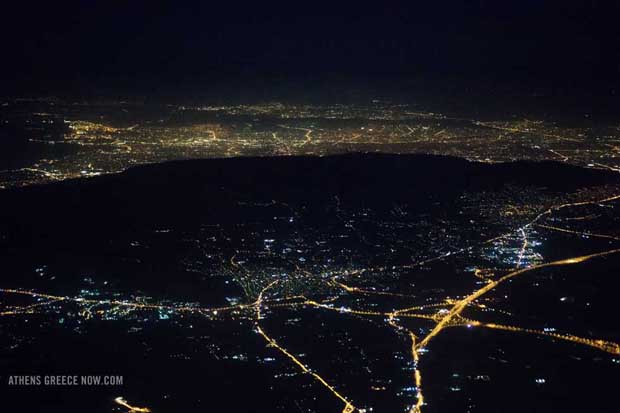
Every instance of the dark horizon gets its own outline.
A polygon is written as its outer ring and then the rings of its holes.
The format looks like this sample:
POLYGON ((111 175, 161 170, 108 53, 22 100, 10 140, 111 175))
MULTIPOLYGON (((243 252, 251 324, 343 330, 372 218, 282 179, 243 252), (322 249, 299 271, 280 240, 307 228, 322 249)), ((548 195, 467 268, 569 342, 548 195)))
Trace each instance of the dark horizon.
POLYGON ((620 5, 599 1, 584 1, 546 2, 524 1, 498 5, 485 1, 445 1, 428 5, 397 4, 393 6, 293 5, 167 4, 107 2, 20 3, 6 8, 1 32, 6 41, 0 96, 38 96, 49 95, 76 96, 119 95, 225 97, 248 93, 267 98, 290 94, 331 96, 370 92, 451 95, 474 93, 483 95, 538 94, 549 96, 616 96, 620 69, 620 29, 615 23, 620 5))

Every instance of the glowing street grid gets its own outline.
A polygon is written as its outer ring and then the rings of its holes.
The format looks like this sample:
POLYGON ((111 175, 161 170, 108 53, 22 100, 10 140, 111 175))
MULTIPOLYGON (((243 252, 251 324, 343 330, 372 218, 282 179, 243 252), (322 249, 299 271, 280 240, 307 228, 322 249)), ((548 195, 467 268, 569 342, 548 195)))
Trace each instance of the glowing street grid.
MULTIPOLYGON (((240 248, 229 257, 219 256, 212 247, 216 238, 230 239, 221 228, 204 228, 204 237, 194 239, 200 253, 216 262, 224 262, 219 275, 241 287, 245 296, 227 298, 231 305, 204 306, 194 302, 176 302, 119 291, 106 291, 106 282, 95 288, 84 288, 79 295, 60 295, 32 289, 2 288, 2 315, 5 320, 47 315, 66 323, 72 317, 78 332, 91 320, 128 320, 137 325, 155 321, 171 322, 176 318, 192 317, 192 326, 201 320, 217 323, 239 323, 259 337, 266 348, 263 363, 278 360, 290 366, 277 369, 277 376, 307 376, 315 382, 310 392, 329 394, 339 403, 341 412, 383 411, 382 406, 373 404, 373 393, 391 392, 407 412, 418 413, 429 407, 441 410, 442 399, 424 391, 430 382, 426 379, 425 359, 433 350, 433 343, 448 331, 486 329, 506 332, 519 337, 532 336, 547 340, 559 349, 574 345, 590 348, 618 365, 620 355, 620 344, 605 337, 615 328, 599 335, 553 327, 560 319, 536 320, 539 325, 522 325, 509 310, 511 301, 501 287, 524 280, 528 289, 536 289, 549 271, 570 267, 579 272, 587 272, 589 264, 616 258, 620 252, 620 233, 609 231, 609 222, 617 223, 620 200, 620 187, 605 186, 556 197, 509 188, 501 194, 477 194, 463 198, 463 211, 479 210, 481 220, 475 226, 488 235, 493 227, 508 229, 488 238, 461 236, 448 230, 450 223, 431 225, 440 235, 428 234, 426 252, 416 240, 401 240, 398 235, 398 228, 421 220, 406 219, 407 206, 395 206, 392 222, 372 222, 372 211, 348 211, 334 200, 341 231, 334 231, 334 238, 356 238, 361 244, 369 243, 374 231, 383 235, 382 249, 404 249, 414 259, 407 263, 393 263, 384 256, 385 264, 363 267, 354 265, 355 252, 350 250, 351 261, 330 263, 323 258, 334 253, 319 234, 314 248, 306 247, 298 232, 286 240, 279 240, 277 232, 270 238, 256 238, 261 249, 240 248), (357 388, 354 395, 349 393, 347 384, 338 380, 338 374, 324 365, 319 369, 309 361, 312 347, 300 351, 297 341, 293 350, 288 344, 290 337, 281 337, 269 322, 278 313, 287 312, 288 323, 302 324, 308 310, 329 313, 346 323, 362 319, 368 329, 388 329, 398 337, 407 356, 399 360, 405 370, 403 377, 408 384, 397 389, 388 379, 373 380, 372 363, 355 367, 368 370, 369 381, 364 392, 357 388), (464 273, 454 285, 418 291, 416 273, 452 262, 464 273), (552 258, 540 253, 546 241, 553 242, 554 236, 575 243, 578 254, 559 252, 552 258)), ((275 202, 257 207, 289 212, 273 218, 293 224, 302 213, 275 202)), ((150 412, 148 401, 138 404, 119 395, 113 403, 128 412, 150 412)), ((192 271, 205 271, 200 260, 183 260, 192 271)), ((524 341, 534 352, 537 341, 524 341)), ((574 301, 575 297, 560 297, 559 302, 574 301)), ((36 272, 45 277, 47 268, 40 267, 36 272)), ((536 378, 537 385, 544 386, 546 378, 536 378)), ((174 229, 162 229, 157 232, 170 235, 174 229)), ((490 377, 482 375, 473 379, 485 381, 490 377)), ((345 350, 334 346, 333 355, 345 350)), ((454 392, 462 391, 460 386, 449 387, 454 392)), ((363 350, 365 343, 361 342, 353 344, 363 350)), ((240 354, 232 357, 241 360, 246 356, 240 354)), ((84 279, 87 284, 97 284, 90 279, 84 279)), ((131 243, 139 249, 140 240, 131 243)), ((16 348, 20 339, 14 336, 16 348)))
POLYGON ((122 171, 134 165, 180 159, 262 156, 324 155, 354 152, 419 153, 454 156, 481 162, 501 162, 519 160, 553 160, 595 169, 620 170, 620 125, 588 122, 588 117, 569 124, 546 119, 513 118, 509 120, 486 120, 464 118, 426 111, 416 106, 377 101, 367 105, 288 105, 277 103, 220 106, 198 105, 149 105, 127 102, 67 102, 34 99, 5 102, 0 109, 2 127, 9 132, 2 140, 22 139, 30 150, 25 152, 19 145, 22 160, 0 170, 0 188, 25 185, 122 171))

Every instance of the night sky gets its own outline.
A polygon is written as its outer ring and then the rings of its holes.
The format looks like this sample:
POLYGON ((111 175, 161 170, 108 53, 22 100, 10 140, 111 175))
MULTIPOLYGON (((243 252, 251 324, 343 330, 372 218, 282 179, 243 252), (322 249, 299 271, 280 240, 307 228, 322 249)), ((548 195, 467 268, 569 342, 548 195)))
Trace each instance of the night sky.
POLYGON ((258 2, 248 5, 232 2, 197 2, 109 1, 20 2, 14 6, 3 5, 1 30, 3 39, 2 94, 141 93, 199 92, 207 89, 248 88, 281 84, 301 85, 340 84, 356 87, 379 83, 401 86, 405 80, 440 87, 471 88, 478 84, 527 90, 546 89, 567 89, 614 95, 620 73, 620 27, 617 23, 620 9, 616 2, 591 1, 553 2, 522 0, 517 2, 463 1, 404 2, 391 6, 308 2, 289 2, 281 4, 258 2))

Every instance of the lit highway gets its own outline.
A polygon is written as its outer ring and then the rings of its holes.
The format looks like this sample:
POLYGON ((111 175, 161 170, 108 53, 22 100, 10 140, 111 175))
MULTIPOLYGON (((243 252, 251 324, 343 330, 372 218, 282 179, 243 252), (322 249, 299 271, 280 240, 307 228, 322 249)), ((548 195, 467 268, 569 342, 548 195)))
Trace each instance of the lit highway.
MULTIPOLYGON (((271 312, 284 309, 295 310, 310 308, 327 311, 344 318, 356 316, 382 321, 397 333, 409 337, 411 345, 410 353, 413 364, 412 384, 416 390, 416 397, 409 409, 412 413, 422 412, 425 404, 423 393, 424 359, 422 354, 442 332, 456 327, 482 328, 507 331, 516 334, 531 334, 555 340, 558 346, 568 342, 586 346, 614 355, 620 355, 620 344, 603 339, 580 337, 569 332, 556 332, 477 320, 462 315, 467 308, 480 308, 492 310, 489 304, 482 304, 481 299, 499 286, 515 278, 526 277, 532 273, 553 267, 577 266, 620 253, 620 248, 532 264, 523 263, 528 244, 525 229, 535 226, 576 236, 601 237, 616 242, 619 237, 567 230, 538 223, 559 211, 590 205, 602 205, 619 199, 618 194, 599 199, 585 200, 548 207, 531 221, 510 233, 480 243, 487 244, 515 234, 521 237, 522 246, 516 252, 516 267, 502 276, 486 279, 484 285, 459 299, 447 297, 434 303, 418 304, 413 296, 399 293, 360 288, 346 284, 347 279, 355 279, 367 272, 384 270, 380 268, 366 268, 335 275, 324 279, 324 283, 340 290, 343 295, 362 296, 368 305, 375 297, 391 298, 411 302, 407 306, 389 311, 379 311, 340 306, 334 303, 338 296, 313 299, 300 295, 282 296, 278 284, 284 281, 275 280, 264 286, 258 293, 254 301, 230 306, 206 307, 111 299, 99 299, 58 295, 35 291, 3 288, 0 292, 3 296, 18 295, 31 298, 35 303, 18 306, 5 306, 0 315, 7 317, 15 317, 44 312, 48 308, 69 303, 77 304, 82 310, 78 313, 88 319, 122 307, 127 311, 167 312, 178 315, 191 314, 222 322, 240 317, 252 320, 255 333, 262 337, 268 347, 274 349, 303 373, 311 376, 328 392, 342 402, 342 412, 367 411, 367 407, 356 407, 357 403, 340 390, 340 383, 335 382, 330 371, 317 371, 288 349, 285 342, 272 335, 260 324, 271 312), (425 334, 421 335, 401 325, 401 321, 412 318, 434 323, 434 327, 425 334)), ((148 408, 133 407, 120 397, 114 402, 127 408, 129 412, 149 412, 148 408)), ((251 275, 251 271, 231 256, 230 263, 238 271, 251 275)), ((446 258, 455 254, 451 254, 429 259, 421 263, 404 264, 407 268, 446 258)), ((314 275, 307 270, 301 270, 310 278, 314 275)), ((463 252, 471 250, 472 246, 459 250, 463 252)))

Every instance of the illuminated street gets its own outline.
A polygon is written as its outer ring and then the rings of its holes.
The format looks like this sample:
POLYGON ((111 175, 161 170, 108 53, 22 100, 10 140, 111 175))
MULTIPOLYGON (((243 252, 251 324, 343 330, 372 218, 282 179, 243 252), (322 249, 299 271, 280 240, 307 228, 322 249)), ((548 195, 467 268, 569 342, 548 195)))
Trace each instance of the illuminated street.
MULTIPOLYGON (((617 338, 604 334, 592 336, 581 329, 575 331, 550 329, 554 319, 540 320, 537 325, 520 326, 518 318, 494 304, 493 292, 517 279, 537 279, 537 274, 568 266, 587 272, 589 263, 615 257, 620 251, 617 235, 587 224, 599 220, 602 213, 611 208, 617 208, 620 197, 615 186, 604 186, 548 199, 539 195, 539 205, 520 204, 513 198, 510 215, 503 212, 502 224, 490 238, 474 237, 469 242, 465 237, 449 251, 438 250, 431 254, 435 245, 432 236, 422 242, 429 250, 412 261, 375 263, 365 266, 345 264, 320 265, 322 252, 303 244, 277 252, 278 238, 261 240, 265 252, 236 247, 230 256, 222 249, 222 275, 238 284, 246 296, 225 305, 201 305, 192 298, 174 301, 150 295, 143 297, 116 293, 112 297, 106 287, 83 291, 77 295, 63 295, 36 289, 2 288, 4 319, 48 314, 54 317, 76 317, 78 322, 138 320, 149 323, 162 319, 185 325, 184 318, 196 318, 190 327, 202 322, 224 325, 237 322, 261 338, 267 355, 292 368, 291 374, 310 376, 314 382, 313 392, 324 393, 339 401, 343 412, 367 412, 383 408, 370 397, 376 387, 388 393, 388 386, 367 385, 371 390, 362 391, 358 385, 352 387, 340 373, 310 359, 313 349, 289 344, 291 337, 273 324, 274 318, 296 323, 308 317, 307 310, 313 310, 338 319, 344 329, 354 319, 367 320, 370 328, 390 331, 402 340, 403 363, 408 373, 402 376, 403 386, 414 390, 396 398, 412 413, 441 409, 442 401, 425 389, 434 384, 427 377, 426 352, 434 348, 434 342, 447 331, 481 329, 505 331, 527 344, 527 335, 550 340, 559 349, 569 349, 571 344, 587 347, 617 359, 620 349, 617 338), (408 281, 415 281, 415 271, 452 262, 463 268, 477 261, 488 269, 470 270, 470 281, 441 295, 430 287, 401 289, 408 281), (607 249, 601 249, 602 244, 579 250, 587 252, 571 256, 562 255, 548 259, 534 250, 541 250, 541 240, 555 233, 568 237, 580 243, 598 239, 608 243, 607 249), (21 296, 29 300, 12 300, 21 296), (475 314, 491 314, 481 318, 475 314)), ((362 246, 376 236, 364 220, 356 221, 340 199, 335 205, 346 233, 355 234, 362 246)), ((284 221, 303 221, 303 213, 290 203, 274 201, 258 208, 275 208, 292 215, 284 221)), ((338 238, 341 230, 331 229, 313 242, 316 246, 326 245, 322 236, 338 238)), ((132 412, 151 411, 144 407, 133 407, 118 397, 115 402, 132 412)), ((196 242, 200 245, 209 238, 205 232, 196 242)), ((465 198, 463 206, 466 210, 470 201, 465 198)), ((327 356, 332 357, 351 343, 327 356)), ((490 222, 497 222, 498 218, 490 215, 490 222)), ((504 206, 495 204, 493 208, 503 210, 504 206)), ((153 401, 144 399, 143 404, 150 405, 153 401)), ((131 241, 136 245, 142 245, 144 241, 131 241)), ((386 225, 379 220, 373 225, 386 225)), ((366 380, 375 381, 371 374, 366 380)))

